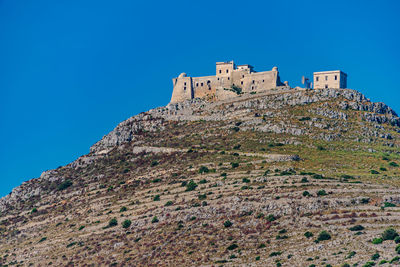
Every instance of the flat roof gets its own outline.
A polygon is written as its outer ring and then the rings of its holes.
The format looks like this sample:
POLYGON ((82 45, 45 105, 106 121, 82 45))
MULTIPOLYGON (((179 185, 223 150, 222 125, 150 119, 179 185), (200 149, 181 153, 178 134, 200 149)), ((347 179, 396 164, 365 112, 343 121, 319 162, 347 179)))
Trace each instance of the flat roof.
POLYGON ((232 61, 228 61, 226 62, 216 62, 216 65, 225 64, 234 64, 234 62, 232 61))
POLYGON ((336 73, 342 73, 347 76, 347 74, 340 70, 336 70, 332 71, 325 71, 317 72, 313 72, 314 76, 316 74, 321 74, 336 73))

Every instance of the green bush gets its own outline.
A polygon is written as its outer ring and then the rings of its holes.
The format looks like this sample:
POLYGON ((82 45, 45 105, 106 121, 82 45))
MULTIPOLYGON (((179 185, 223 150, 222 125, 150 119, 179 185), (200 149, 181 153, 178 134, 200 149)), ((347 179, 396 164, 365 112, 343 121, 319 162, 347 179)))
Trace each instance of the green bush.
POLYGON ((262 243, 258 246, 259 250, 261 248, 265 248, 267 246, 263 243, 262 243))
POLYGON ((131 220, 127 219, 128 220, 124 220, 122 224, 123 229, 124 228, 128 228, 131 224, 131 220))
POLYGON ((392 203, 388 202, 384 202, 384 207, 396 207, 396 205, 392 203))
POLYGON ((371 170, 371 172, 370 170, 371 174, 379 174, 379 172, 375 170, 371 170))
POLYGON ((380 171, 387 171, 387 169, 383 167, 380 167, 380 171))
POLYGON ((318 196, 323 196, 327 195, 326 191, 322 189, 323 190, 319 190, 317 193, 318 196))
POLYGON ((232 162, 231 164, 232 168, 236 168, 239 167, 239 163, 235 162, 232 162))
POLYGON ((37 208, 36 207, 32 209, 31 212, 32 213, 36 213, 37 212, 37 208))
POLYGON ((232 226, 234 224, 228 220, 224 222, 224 227, 227 228, 232 226))
POLYGON ((156 160, 153 160, 151 163, 151 167, 153 167, 159 164, 160 163, 156 160))
POLYGON ((127 211, 127 208, 124 206, 120 208, 120 212, 124 212, 127 211))
POLYGON ((154 223, 160 222, 159 221, 158 219, 157 216, 154 216, 151 222, 154 223))
POLYGON ((66 180, 59 185, 58 188, 59 191, 64 190, 69 187, 73 184, 71 180, 68 179, 66 180))
POLYGON ((248 178, 244 178, 243 177, 242 182, 246 183, 250 183, 250 180, 248 178))
POLYGON ((173 205, 173 201, 167 201, 165 204, 165 206, 169 206, 173 205))
POLYGON ((190 180, 188 184, 187 182, 186 189, 185 191, 192 191, 196 189, 198 185, 192 180, 190 180))
POLYGON ((389 165, 393 167, 398 167, 399 165, 395 162, 390 162, 389 165))
POLYGON ((389 228, 385 230, 382 234, 382 240, 393 240, 398 236, 399 236, 395 229, 391 228, 389 228))
POLYGON ((269 258, 270 257, 278 256, 282 254, 282 252, 278 251, 274 251, 276 252, 272 252, 269 254, 269 258))
POLYGON ((331 239, 331 235, 326 231, 324 230, 325 231, 321 231, 318 236, 317 239, 317 241, 322 241, 329 240, 331 239))
POLYGON ((378 259, 379 259, 380 256, 379 253, 376 253, 371 256, 371 260, 375 260, 374 261, 378 259))
POLYGON ((271 222, 276 220, 276 218, 273 214, 269 214, 266 219, 267 219, 267 221, 271 222))
POLYGON ((372 240, 372 244, 381 244, 383 241, 383 239, 381 238, 375 238, 372 240))
POLYGON ((207 183, 207 180, 205 179, 203 179, 199 181, 199 184, 203 184, 207 183))
POLYGON ((209 171, 209 170, 206 166, 202 166, 199 168, 199 173, 201 174, 210 172, 209 171))
POLYGON ((113 227, 117 225, 118 223, 117 219, 115 218, 113 218, 109 221, 108 226, 109 227, 113 227))
POLYGON ((157 195, 153 197, 153 201, 160 201, 160 195, 157 195))
POLYGON ((304 176, 301 180, 301 183, 307 183, 310 181, 305 177, 304 176))
POLYGON ((305 197, 311 196, 309 195, 311 194, 307 191, 305 191, 301 194, 305 197))
POLYGON ((239 247, 238 246, 236 243, 234 243, 227 247, 228 250, 233 250, 239 247))
POLYGON ((354 226, 349 228, 350 231, 360 231, 366 229, 361 225, 356 225, 354 226))
POLYGON ((313 235, 313 233, 308 231, 304 233, 304 236, 307 238, 311 238, 313 235))

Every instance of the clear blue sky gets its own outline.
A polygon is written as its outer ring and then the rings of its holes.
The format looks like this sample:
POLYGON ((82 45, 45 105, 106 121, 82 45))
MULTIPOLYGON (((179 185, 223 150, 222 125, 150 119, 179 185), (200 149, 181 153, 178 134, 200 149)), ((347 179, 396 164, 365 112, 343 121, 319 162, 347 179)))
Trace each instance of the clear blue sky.
POLYGON ((348 73, 348 87, 361 91, 374 101, 383 101, 399 112, 400 42, 400 1, 236 1, 169 1, 37 0, 0 0, 0 196, 5 195, 22 182, 39 176, 43 171, 67 164, 89 151, 89 147, 123 120, 140 112, 169 103, 172 87, 171 79, 183 71, 193 76, 214 74, 216 61, 234 60, 239 64, 252 64, 258 70, 269 70, 275 65, 279 67, 282 80, 288 80, 292 86, 300 85, 302 74, 311 77, 313 71, 340 69, 348 73))

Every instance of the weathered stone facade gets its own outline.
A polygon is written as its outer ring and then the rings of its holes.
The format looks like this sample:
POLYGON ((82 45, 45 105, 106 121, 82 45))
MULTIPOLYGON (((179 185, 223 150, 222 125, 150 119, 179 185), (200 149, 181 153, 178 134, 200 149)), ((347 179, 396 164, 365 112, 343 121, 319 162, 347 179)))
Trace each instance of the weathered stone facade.
POLYGON ((314 89, 331 88, 347 88, 347 74, 339 70, 335 71, 332 71, 314 72, 313 77, 314 75, 314 89))
POLYGON ((287 86, 287 83, 283 84, 280 80, 278 69, 277 67, 273 67, 271 71, 256 72, 251 65, 240 65, 236 66, 233 61, 228 62, 216 62, 216 76, 188 77, 185 73, 181 73, 178 77, 173 79, 173 91, 170 103, 176 103, 195 98, 218 99, 219 100, 235 96, 238 89, 242 92, 257 92, 272 89, 281 86, 287 86))

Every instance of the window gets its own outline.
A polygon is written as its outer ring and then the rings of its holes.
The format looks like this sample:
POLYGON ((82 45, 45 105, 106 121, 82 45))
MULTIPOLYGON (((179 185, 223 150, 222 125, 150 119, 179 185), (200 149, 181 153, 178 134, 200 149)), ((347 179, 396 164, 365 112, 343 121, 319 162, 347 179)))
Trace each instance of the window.
POLYGON ((241 85, 243 85, 243 81, 241 81, 241 85))
POLYGON ((198 83, 196 83, 196 87, 198 87, 198 83))
POLYGON ((328 85, 326 83, 325 88, 328 88, 328 85))
POLYGON ((230 71, 227 69, 226 72, 227 73, 230 71))
POLYGON ((222 71, 220 69, 219 71, 220 75, 222 71))
POLYGON ((186 90, 186 86, 185 85, 184 90, 186 90))
POLYGON ((230 80, 230 77, 228 77, 228 80, 230 80))
POLYGON ((327 81, 328 80, 328 76, 325 76, 325 80, 327 81))
POLYGON ((261 81, 264 83, 264 80, 261 81))
POLYGON ((209 81, 208 79, 207 84, 210 84, 210 80, 209 81))
POLYGON ((184 82, 185 87, 186 86, 186 82, 184 82))
POLYGON ((203 86, 203 83, 201 83, 201 86, 203 86))
POLYGON ((254 85, 255 81, 255 80, 253 80, 252 82, 254 85))
POLYGON ((319 77, 316 77, 316 81, 319 81, 319 77))
POLYGON ((216 79, 219 80, 219 78, 216 79))
POLYGON ((244 78, 244 75, 242 75, 242 78, 244 78))
POLYGON ((337 80, 337 75, 335 75, 335 80, 337 80))

